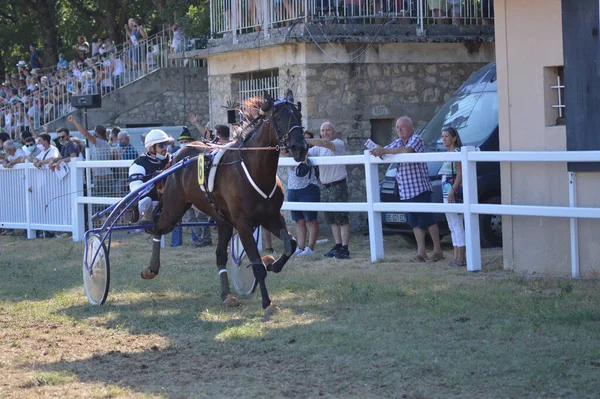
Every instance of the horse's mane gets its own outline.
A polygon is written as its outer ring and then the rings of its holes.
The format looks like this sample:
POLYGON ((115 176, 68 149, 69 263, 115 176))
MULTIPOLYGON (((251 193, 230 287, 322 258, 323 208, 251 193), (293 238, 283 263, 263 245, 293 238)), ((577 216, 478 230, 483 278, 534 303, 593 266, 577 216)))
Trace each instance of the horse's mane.
POLYGON ((244 132, 243 137, 240 137, 243 140, 247 138, 252 134, 254 129, 246 130, 259 115, 260 108, 264 101, 264 99, 260 97, 252 97, 248 99, 240 102, 240 106, 239 110, 243 118, 243 121, 241 121, 238 132, 236 132, 239 137, 241 132, 244 132))

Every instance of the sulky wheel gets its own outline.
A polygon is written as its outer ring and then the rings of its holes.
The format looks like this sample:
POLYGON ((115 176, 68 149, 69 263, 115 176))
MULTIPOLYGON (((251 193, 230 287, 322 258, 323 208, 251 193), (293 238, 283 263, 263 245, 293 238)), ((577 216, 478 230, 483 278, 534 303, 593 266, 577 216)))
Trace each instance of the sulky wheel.
POLYGON ((106 247, 98 235, 94 234, 89 237, 86 243, 86 250, 84 254, 83 271, 83 278, 85 290, 89 303, 93 305, 102 305, 105 301, 108 295, 110 280, 110 270, 108 254, 106 247))
POLYGON ((230 251, 230 257, 227 268, 230 276, 233 287, 239 295, 250 295, 253 291, 256 285, 256 279, 255 279, 252 267, 248 267, 247 263, 243 260, 247 260, 245 251, 237 233, 234 233, 231 240, 230 251))

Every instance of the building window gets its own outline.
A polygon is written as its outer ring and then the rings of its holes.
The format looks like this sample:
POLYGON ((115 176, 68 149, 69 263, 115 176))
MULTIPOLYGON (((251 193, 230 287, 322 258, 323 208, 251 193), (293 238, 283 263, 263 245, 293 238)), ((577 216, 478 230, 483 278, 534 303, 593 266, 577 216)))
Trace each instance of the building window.
POLYGON ((252 97, 262 97, 264 92, 265 91, 274 98, 278 98, 280 90, 279 89, 278 70, 271 70, 267 71, 254 72, 246 74, 239 80, 238 87, 238 96, 240 103, 252 97))
POLYGON ((566 110, 565 97, 564 72, 564 67, 562 66, 544 67, 545 98, 546 108, 546 126, 564 125, 565 123, 566 110))

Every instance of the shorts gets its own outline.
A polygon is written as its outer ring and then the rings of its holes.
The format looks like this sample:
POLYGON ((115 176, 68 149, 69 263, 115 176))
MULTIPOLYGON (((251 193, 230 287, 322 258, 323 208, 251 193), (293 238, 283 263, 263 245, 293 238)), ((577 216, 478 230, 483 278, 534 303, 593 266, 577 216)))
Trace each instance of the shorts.
MULTIPOLYGON (((347 184, 345 181, 342 183, 323 188, 322 193, 322 202, 347 202, 349 197, 347 184)), ((325 212, 326 223, 333 225, 333 224, 341 226, 349 224, 348 212, 325 212)))
MULTIPOLYGON (((418 227, 424 230, 437 223, 435 221, 434 214, 430 213, 424 213, 408 212, 407 215, 408 222, 412 229, 413 228, 418 227)), ((422 203, 431 202, 431 191, 426 191, 414 197, 406 200, 402 200, 399 202, 403 202, 422 203)))
MULTIPOLYGON (((311 184, 306 187, 301 189, 288 189, 287 194, 287 202, 320 202, 320 188, 313 184, 311 184)), ((318 211, 291 211, 291 216, 294 221, 304 219, 308 221, 316 220, 318 216, 318 211)))

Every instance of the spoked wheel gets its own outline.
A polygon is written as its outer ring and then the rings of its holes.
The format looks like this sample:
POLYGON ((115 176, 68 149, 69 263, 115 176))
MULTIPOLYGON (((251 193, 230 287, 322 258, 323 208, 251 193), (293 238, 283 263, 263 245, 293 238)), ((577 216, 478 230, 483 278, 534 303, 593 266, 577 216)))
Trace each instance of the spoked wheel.
POLYGON ((83 278, 85 290, 89 303, 93 305, 102 305, 107 298, 108 294, 110 279, 110 270, 108 252, 105 246, 98 235, 94 234, 89 237, 86 244, 86 250, 84 255, 83 270, 83 278))
POLYGON ((246 253, 237 232, 234 232, 230 244, 230 260, 227 267, 233 287, 239 295, 250 295, 253 291, 257 283, 253 271, 252 267, 248 267, 246 253))

